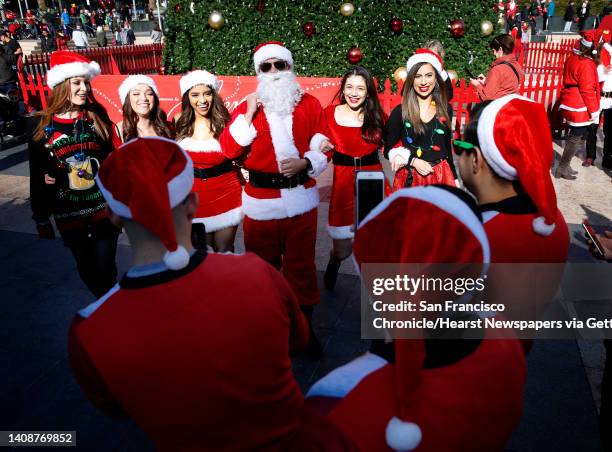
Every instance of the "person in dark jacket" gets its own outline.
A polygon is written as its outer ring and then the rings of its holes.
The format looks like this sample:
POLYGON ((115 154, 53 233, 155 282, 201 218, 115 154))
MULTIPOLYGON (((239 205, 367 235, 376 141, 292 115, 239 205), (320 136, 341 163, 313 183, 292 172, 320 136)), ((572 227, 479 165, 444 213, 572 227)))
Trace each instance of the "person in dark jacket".
POLYGON ((570 32, 572 23, 574 20, 576 12, 575 9, 575 3, 574 1, 570 1, 566 9, 564 16, 565 25, 564 28, 564 32, 570 32))
POLYGON ((590 10, 590 1, 588 0, 584 0, 581 5, 580 5, 578 10, 579 26, 579 31, 583 31, 585 27, 587 18, 588 18, 590 10))
POLYGON ((48 30, 43 29, 41 39, 40 38, 41 51, 44 53, 49 53, 57 50, 55 39, 50 35, 48 30))

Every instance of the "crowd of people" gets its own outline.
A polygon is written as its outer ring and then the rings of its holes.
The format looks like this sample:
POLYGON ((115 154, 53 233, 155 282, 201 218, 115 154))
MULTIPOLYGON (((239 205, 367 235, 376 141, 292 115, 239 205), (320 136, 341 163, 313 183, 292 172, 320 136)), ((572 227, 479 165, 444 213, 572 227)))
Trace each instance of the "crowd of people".
MULTIPOLYGON (((317 359, 324 353, 313 326, 313 313, 320 300, 315 264, 319 195, 316 179, 333 162, 333 178, 327 228, 333 243, 324 277, 325 288, 334 292, 341 262, 353 254, 357 263, 470 263, 485 271, 490 263, 565 263, 571 240, 552 185, 553 144, 545 107, 517 94, 525 76, 514 55, 515 40, 508 34, 495 37, 489 45, 496 58, 488 74, 471 79, 482 101, 473 108, 463 136, 453 140, 450 83, 440 42, 431 40, 408 57, 401 101, 387 117, 380 104, 371 72, 360 66, 348 68, 332 104, 325 106, 298 85, 292 51, 280 41, 262 43, 252 53, 258 88, 230 113, 225 107, 216 75, 197 69, 180 77, 181 113, 169 119, 161 108, 156 82, 146 75, 129 75, 117 90, 124 118, 115 125, 91 91, 90 81, 101 72, 98 64, 77 53, 61 50, 52 53, 46 81, 52 92, 46 109, 33 118, 35 131, 29 146, 32 216, 41 239, 55 239, 55 227, 74 257, 80 277, 97 300, 76 313, 69 335, 69 358, 75 376, 89 400, 109 416, 130 416, 143 428, 160 450, 468 450, 476 437, 482 450, 503 450, 521 415, 529 343, 482 328, 470 340, 462 339, 462 330, 447 330, 444 339, 374 341, 370 351, 325 376, 303 395, 292 372, 291 358, 300 352, 317 359), (385 184, 386 199, 355 226, 355 171, 383 171, 382 158, 388 159, 394 178, 385 184), (126 232, 133 252, 132 267, 118 282, 115 258, 120 231, 126 232), (246 255, 233 255, 237 227, 242 223, 246 255)), ((609 40, 586 33, 566 67, 561 102, 570 129, 556 177, 574 178, 568 163, 599 122, 600 102, 598 63, 604 78, 611 69, 609 58, 600 62, 594 49, 607 49, 609 40)))

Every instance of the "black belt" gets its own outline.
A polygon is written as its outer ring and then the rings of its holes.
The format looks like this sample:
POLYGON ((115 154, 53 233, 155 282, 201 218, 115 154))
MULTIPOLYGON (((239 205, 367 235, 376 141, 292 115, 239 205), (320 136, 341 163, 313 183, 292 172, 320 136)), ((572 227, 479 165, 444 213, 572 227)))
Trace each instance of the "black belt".
POLYGON ((232 171, 235 167, 231 161, 226 161, 224 163, 207 168, 194 168, 194 177, 201 179, 207 179, 221 175, 232 171))
POLYGON ((333 155, 332 161, 334 165, 343 166, 348 166, 356 168, 378 164, 380 162, 378 154, 378 150, 371 153, 361 157, 354 157, 335 151, 333 155))
POLYGON ((291 177, 286 177, 278 173, 271 173, 249 170, 249 184, 256 188, 281 189, 294 188, 307 182, 310 178, 305 170, 291 177))
POLYGON ((612 98, 612 91, 604 92, 606 91, 601 91, 601 97, 608 98, 612 98))

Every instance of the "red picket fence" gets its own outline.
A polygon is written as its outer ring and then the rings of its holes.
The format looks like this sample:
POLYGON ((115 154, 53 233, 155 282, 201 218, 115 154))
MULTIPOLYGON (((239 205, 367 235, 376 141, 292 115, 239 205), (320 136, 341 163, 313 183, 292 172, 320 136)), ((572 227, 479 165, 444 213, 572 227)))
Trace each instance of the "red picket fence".
POLYGON ((523 66, 525 73, 532 74, 562 74, 565 61, 572 51, 576 43, 577 39, 567 39, 560 42, 542 43, 528 43, 526 50, 526 55, 523 66))
MULTIPOLYGON (((162 44, 146 44, 145 45, 117 46, 89 48, 75 51, 98 63, 100 66, 103 74, 148 74, 157 73, 161 64, 162 52, 163 48, 162 44)), ((23 61, 23 68, 25 72, 35 78, 39 74, 43 79, 49 67, 50 53, 34 54, 26 56, 23 61)))

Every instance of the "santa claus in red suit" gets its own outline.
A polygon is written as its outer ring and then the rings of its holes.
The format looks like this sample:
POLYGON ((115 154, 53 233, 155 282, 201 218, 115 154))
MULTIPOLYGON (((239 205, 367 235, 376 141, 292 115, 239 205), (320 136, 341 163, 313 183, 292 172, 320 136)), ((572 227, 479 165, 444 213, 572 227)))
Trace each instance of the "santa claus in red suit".
POLYGON ((576 179, 576 172, 570 168, 570 162, 578 150, 584 143, 591 125, 599 122, 600 104, 600 89, 597 70, 597 65, 594 60, 598 52, 594 47, 594 31, 588 30, 579 41, 578 46, 565 62, 563 76, 563 87, 560 97, 560 110, 569 127, 564 150, 560 163, 555 172, 555 177, 571 180, 576 179))
POLYGON ((287 451, 352 451, 354 447, 337 428, 305 406, 302 393, 293 375, 290 355, 302 349, 308 341, 308 326, 291 289, 280 273, 254 254, 236 255, 196 251, 191 244, 191 221, 197 209, 197 195, 191 191, 194 174, 191 159, 175 142, 161 138, 139 138, 126 144, 108 158, 100 168, 97 181, 110 209, 112 221, 124 226, 132 246, 133 265, 121 281, 102 298, 83 309, 75 317, 69 335, 69 359, 77 381, 90 401, 104 413, 115 417, 130 416, 150 437, 158 451, 287 451))
POLYGON ((242 196, 244 215, 244 237, 246 250, 254 252, 277 268, 281 269, 297 295, 301 305, 309 307, 307 314, 320 301, 314 260, 319 196, 315 178, 323 172, 329 162, 326 153, 333 148, 328 139, 329 134, 322 107, 317 99, 302 90, 296 79, 292 54, 281 42, 268 42, 256 47, 253 58, 258 79, 257 92, 250 95, 234 112, 230 123, 219 139, 225 156, 234 159, 246 153, 244 165, 250 174, 242 196))
MULTIPOLYGON (((522 406, 522 393, 526 375, 525 359, 519 341, 515 339, 495 340, 502 333, 493 329, 481 330, 476 326, 471 331, 473 339, 434 339, 428 338, 396 339, 393 344, 395 352, 392 363, 370 352, 335 370, 313 385, 307 396, 307 404, 324 413, 363 451, 491 451, 502 450, 520 418, 522 406)), ((369 214, 357 230, 355 240, 355 259, 360 264, 387 263, 455 263, 468 263, 474 277, 481 275, 489 258, 489 245, 474 202, 468 195, 455 188, 431 185, 400 190, 385 200, 369 214), (459 240, 462 246, 447 246, 455 241, 459 240), (427 218, 427 221, 415 221, 414 218, 427 218), (395 240, 400 236, 407 240, 395 240)), ((423 270, 426 276, 431 276, 424 265, 423 270)), ((437 278, 446 276, 436 271, 437 278)))

